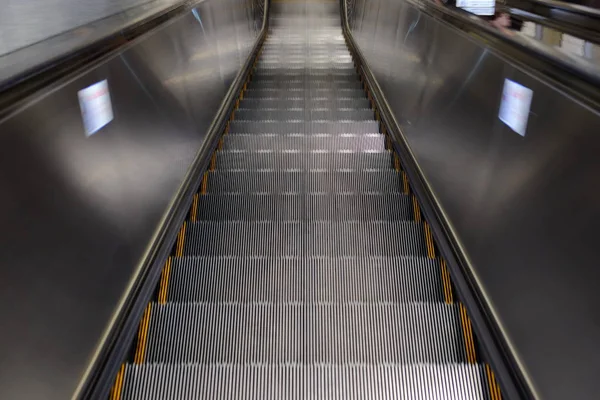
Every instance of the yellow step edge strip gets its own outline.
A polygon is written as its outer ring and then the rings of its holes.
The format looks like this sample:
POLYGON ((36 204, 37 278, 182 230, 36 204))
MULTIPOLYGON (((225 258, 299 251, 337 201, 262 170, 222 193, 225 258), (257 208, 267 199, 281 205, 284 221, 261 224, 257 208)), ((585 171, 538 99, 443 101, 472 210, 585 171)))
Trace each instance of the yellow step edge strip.
POLYGON ((139 327, 138 334, 138 339, 137 346, 134 358, 134 364, 141 364, 144 362, 147 343, 148 332, 150 320, 151 312, 151 303, 149 303, 145 311, 139 327))
POLYGON ((196 194, 194 194, 191 208, 190 213, 190 219, 192 222, 196 222, 197 218, 197 214, 198 208, 199 196, 197 192, 196 194))
POLYGON ((402 171, 401 170, 401 166, 399 157, 396 152, 395 154, 394 152, 394 169, 398 172, 402 171))
POLYGON ((110 395, 109 400, 120 400, 122 395, 122 391, 124 382, 125 368, 125 364, 122 364, 117 375, 115 379, 115 382, 111 391, 110 395))
POLYGON ((216 169, 217 159, 217 154, 216 150, 211 158, 211 159, 210 163, 209 168, 210 171, 214 171, 216 169))
POLYGON ((454 302, 451 281, 449 272, 447 268, 445 260, 441 259, 440 263, 441 265, 441 271, 445 301, 448 305, 454 302))
POLYGON ((459 309, 466 351, 467 358, 467 362, 472 364, 476 364, 476 354, 475 350, 473 334, 470 320, 467 314, 466 309, 462 303, 459 303, 459 309))
POLYGON ((205 195, 207 193, 208 179, 208 172, 205 172, 204 176, 203 176, 200 188, 200 193, 201 195, 205 195))
POLYGON ((168 287, 170 276, 172 260, 172 257, 169 257, 166 262, 161 275, 159 290, 158 300, 159 304, 165 304, 167 300, 168 287))
POLYGON ((176 246, 176 251, 175 256, 178 257, 183 257, 184 246, 185 238, 186 226, 186 222, 184 222, 178 234, 176 246))
POLYGON ((488 380, 488 387, 490 392, 491 400, 502 400, 502 397, 500 389, 495 378, 495 376, 491 368, 488 364, 485 364, 487 380, 488 380))
POLYGON ((427 251, 427 257, 431 259, 435 259, 435 249, 433 239, 429 225, 427 222, 424 222, 424 230, 426 243, 427 251))
POLYGON ((416 222, 421 222, 421 214, 420 209, 416 196, 412 195, 413 208, 414 216, 416 222))
POLYGON ((407 175, 405 171, 402 171, 403 189, 404 194, 408 195, 410 192, 409 184, 407 175))

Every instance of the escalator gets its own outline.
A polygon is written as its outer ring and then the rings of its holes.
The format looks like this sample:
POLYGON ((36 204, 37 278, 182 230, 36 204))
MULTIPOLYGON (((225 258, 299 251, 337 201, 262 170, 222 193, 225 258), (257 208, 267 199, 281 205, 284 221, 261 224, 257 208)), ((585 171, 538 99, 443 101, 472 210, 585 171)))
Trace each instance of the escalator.
POLYGON ((109 398, 116 399, 501 399, 501 394, 490 367, 481 359, 465 308, 456 298, 445 263, 436 255, 433 238, 399 162, 382 132, 368 95, 356 71, 342 33, 337 2, 275 2, 271 8, 270 30, 254 69, 196 195, 187 219, 181 228, 173 254, 166 263, 154 301, 147 305, 130 359, 120 368, 109 398))

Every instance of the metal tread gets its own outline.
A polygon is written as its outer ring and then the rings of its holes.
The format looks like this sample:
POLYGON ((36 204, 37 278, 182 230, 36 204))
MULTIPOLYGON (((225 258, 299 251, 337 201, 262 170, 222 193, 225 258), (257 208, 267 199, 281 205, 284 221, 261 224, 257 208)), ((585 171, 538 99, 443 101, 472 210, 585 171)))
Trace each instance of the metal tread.
POLYGON ((358 99, 345 98, 326 99, 322 98, 319 99, 315 98, 308 100, 301 98, 279 99, 281 98, 262 98, 248 99, 244 98, 240 103, 240 108, 247 109, 309 109, 367 109, 371 107, 369 101, 366 97, 358 99))
POLYGON ((377 133, 372 134, 323 134, 319 135, 291 134, 286 135, 278 134, 231 134, 224 137, 223 144, 223 149, 233 151, 237 150, 258 152, 261 151, 285 151, 308 152, 328 151, 329 152, 352 151, 358 152, 373 151, 385 151, 385 137, 377 133))
POLYGON ((297 89, 281 90, 274 88, 249 88, 244 94, 244 98, 252 99, 263 98, 304 98, 308 99, 317 98, 336 98, 340 97, 351 98, 366 98, 366 92, 361 88, 351 89, 339 88, 341 89, 331 88, 317 88, 297 89))
POLYGON ((234 303, 350 303, 444 302, 444 298, 439 260, 422 257, 310 258, 191 257, 173 258, 167 298, 167 302, 234 303))
POLYGON ((426 363, 466 363, 466 352, 457 304, 433 303, 402 303, 398 304, 376 303, 295 304, 267 303, 170 303, 162 304, 154 303, 151 308, 146 354, 146 362, 188 363, 192 362, 213 363, 359 363, 371 364, 426 363))
POLYGON ((276 134, 280 135, 299 134, 311 135, 312 134, 332 134, 336 135, 345 134, 353 134, 357 135, 368 134, 379 134, 379 125, 377 121, 370 119, 359 121, 256 121, 233 120, 230 124, 229 135, 242 134, 276 134))
POLYGON ((329 257, 426 256, 426 247, 422 223, 405 221, 367 222, 345 222, 321 221, 299 222, 257 221, 203 221, 186 223, 183 256, 235 256, 258 257, 329 257))
POLYGON ((401 175, 394 170, 372 171, 368 170, 362 171, 254 171, 222 171, 216 170, 208 174, 207 183, 207 193, 261 193, 266 194, 323 193, 401 193, 402 181, 401 175))
POLYGON ((126 364, 122 400, 159 400, 168 399, 197 400, 213 398, 217 393, 220 400, 318 400, 363 400, 367 399, 396 400, 420 399, 425 400, 482 400, 490 398, 484 365, 459 363, 447 364, 345 365, 290 365, 206 364, 191 363, 187 364, 126 364))
POLYGON ((256 84, 261 84, 263 83, 270 84, 289 81, 296 82, 304 82, 310 84, 319 84, 323 82, 348 83, 352 83, 361 82, 355 73, 349 74, 329 74, 325 73, 319 74, 315 73, 309 74, 298 73, 284 74, 262 73, 259 69, 251 78, 251 83, 256 84))
POLYGON ((268 80, 264 79, 257 81, 252 81, 248 87, 248 90, 255 88, 260 89, 298 90, 313 89, 362 89, 361 82, 357 79, 351 81, 347 80, 307 79, 291 78, 293 79, 279 80, 268 80))
POLYGON ((414 216, 412 201, 410 196, 399 193, 390 194, 368 194, 302 195, 222 194, 209 194, 199 197, 197 208, 197 220, 202 221, 384 221, 413 220, 414 216))
POLYGON ((286 152, 252 152, 245 149, 242 151, 218 151, 216 158, 216 169, 220 171, 234 170, 241 171, 279 170, 283 172, 287 170, 304 171, 351 170, 359 171, 368 170, 386 170, 392 168, 393 164, 391 152, 387 151, 371 152, 314 152, 310 153, 286 152))
POLYGON ((364 109, 342 110, 314 109, 286 110, 271 110, 249 109, 240 108, 235 111, 235 120, 240 121, 328 121, 336 120, 345 121, 361 121, 372 120, 374 116, 374 111, 369 108, 364 109))

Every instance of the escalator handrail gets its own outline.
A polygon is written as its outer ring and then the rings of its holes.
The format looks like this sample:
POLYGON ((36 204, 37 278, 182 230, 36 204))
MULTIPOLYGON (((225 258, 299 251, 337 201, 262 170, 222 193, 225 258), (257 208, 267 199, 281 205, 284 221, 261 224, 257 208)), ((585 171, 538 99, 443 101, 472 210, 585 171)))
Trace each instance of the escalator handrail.
POLYGON ((524 20, 531 21, 574 36, 589 42, 600 43, 600 10, 561 2, 542 0, 501 0, 496 3, 502 8, 505 8, 512 15, 519 19, 524 20))
POLYGON ((404 0, 419 10, 432 17, 461 30, 490 50, 499 54, 532 75, 537 76, 553 85, 589 107, 595 109, 600 109, 600 68, 589 61, 576 56, 570 56, 560 51, 533 39, 528 38, 523 35, 508 35, 500 31, 484 20, 463 11, 439 5, 430 0, 404 0))
POLYGON ((402 128, 396 119, 375 77, 353 37, 347 17, 347 0, 340 0, 343 31, 358 67, 365 79, 382 121, 392 139, 392 145, 400 157, 402 166, 408 177, 412 190, 422 207, 422 214, 428 222, 451 274, 457 293, 469 312, 475 330, 481 342, 486 361, 491 365, 501 386, 504 398, 533 399, 537 398, 532 385, 514 355, 503 333, 473 275, 471 266, 452 230, 442 208, 408 144, 402 128))
POLYGON ((138 325, 146 306, 150 301, 157 285, 164 265, 173 247, 180 229, 192 204, 194 195, 197 191, 204 172, 208 168, 211 157, 217 147, 220 135, 224 130, 248 75, 252 70, 254 61, 268 32, 268 20, 270 8, 270 0, 262 0, 264 5, 262 26, 251 51, 229 88, 206 134, 206 139, 196 155, 172 201, 154 233, 143 258, 136 269, 136 275, 113 316, 104 336, 87 368, 73 398, 82 399, 91 399, 108 398, 114 379, 130 348, 138 329, 138 325))
POLYGON ((499 0, 498 3, 524 10, 523 5, 530 7, 535 7, 541 10, 559 10, 567 12, 570 14, 583 16, 600 22, 600 10, 594 8, 560 1, 546 0, 499 0))
POLYGON ((48 87, 67 76, 88 68, 92 64, 108 57, 116 51, 118 51, 132 41, 167 21, 172 19, 190 10, 199 1, 185 0, 162 9, 157 12, 121 28, 84 46, 75 48, 38 64, 19 73, 0 83, 0 116, 7 114, 25 100, 40 90, 48 87))

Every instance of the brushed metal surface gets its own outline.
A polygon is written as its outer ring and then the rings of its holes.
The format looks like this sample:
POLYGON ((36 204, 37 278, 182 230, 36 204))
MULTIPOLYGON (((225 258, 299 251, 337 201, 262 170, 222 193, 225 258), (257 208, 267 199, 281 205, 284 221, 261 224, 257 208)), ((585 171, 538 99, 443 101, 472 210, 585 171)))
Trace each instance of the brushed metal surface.
POLYGON ((201 144, 227 89, 249 52, 258 32, 250 4, 241 0, 210 1, 201 2, 193 12, 174 21, 112 59, 35 100, 19 113, 0 123, 0 264, 3 268, 0 283, 0 317, 3 327, 0 333, 0 399, 63 399, 71 397, 111 318, 152 236, 201 144), (77 91, 107 78, 115 119, 88 139, 85 134, 79 108, 77 91))
POLYGON ((83 0, 78 1, 64 0, 45 1, 41 0, 32 0, 28 1, 10 1, 2 3, 2 11, 0 15, 0 56, 70 30, 113 15, 130 13, 135 8, 141 6, 156 8, 167 7, 178 0, 83 0))
POLYGON ((596 181, 600 170, 600 119, 597 111, 582 106, 548 83, 528 74, 496 55, 494 51, 450 26, 421 13, 403 0, 356 0, 353 17, 352 34, 363 52, 403 130, 424 174, 450 222, 506 334, 542 399, 596 398, 600 359, 598 310, 600 294, 595 285, 600 279, 600 270, 595 265, 600 254, 596 242, 600 211, 600 190, 596 181), (497 118, 505 78, 532 89, 534 93, 526 135, 522 138, 497 118))

